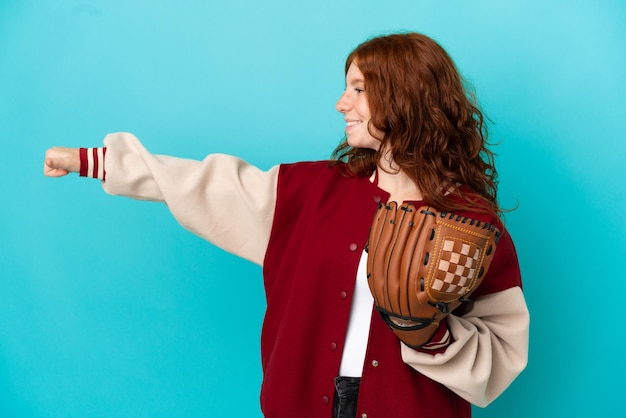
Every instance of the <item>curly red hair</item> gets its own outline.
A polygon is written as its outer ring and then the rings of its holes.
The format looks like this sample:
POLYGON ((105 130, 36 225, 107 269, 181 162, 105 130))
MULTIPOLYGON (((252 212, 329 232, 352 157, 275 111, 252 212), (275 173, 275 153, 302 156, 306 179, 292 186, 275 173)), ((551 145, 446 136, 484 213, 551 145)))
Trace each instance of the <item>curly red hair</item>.
POLYGON ((494 154, 488 149, 486 121, 477 104, 473 93, 464 82, 451 58, 441 46, 429 37, 416 33, 402 33, 372 38, 359 45, 346 59, 345 72, 355 62, 364 77, 367 98, 371 113, 370 130, 384 133, 379 151, 351 147, 345 138, 334 151, 331 164, 344 160, 353 176, 368 176, 372 174, 383 152, 389 151, 395 162, 419 186, 425 201, 443 211, 468 210, 498 214, 502 211, 497 202, 497 173, 494 163, 494 154), (450 199, 448 192, 457 197, 450 199))

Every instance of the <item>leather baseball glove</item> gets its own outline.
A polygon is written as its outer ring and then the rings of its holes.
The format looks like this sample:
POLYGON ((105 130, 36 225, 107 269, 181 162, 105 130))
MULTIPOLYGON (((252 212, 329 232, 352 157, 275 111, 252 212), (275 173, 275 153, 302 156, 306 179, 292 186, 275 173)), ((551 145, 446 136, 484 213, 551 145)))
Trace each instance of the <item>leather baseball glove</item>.
POLYGON ((427 206, 417 208, 411 204, 404 204, 398 207, 396 201, 380 205, 371 228, 368 245, 367 278, 376 306, 382 317, 396 335, 408 346, 418 348, 428 343, 437 329, 441 320, 464 302, 468 302, 468 297, 479 285, 486 274, 495 252, 501 232, 491 224, 445 212, 441 212, 427 206))

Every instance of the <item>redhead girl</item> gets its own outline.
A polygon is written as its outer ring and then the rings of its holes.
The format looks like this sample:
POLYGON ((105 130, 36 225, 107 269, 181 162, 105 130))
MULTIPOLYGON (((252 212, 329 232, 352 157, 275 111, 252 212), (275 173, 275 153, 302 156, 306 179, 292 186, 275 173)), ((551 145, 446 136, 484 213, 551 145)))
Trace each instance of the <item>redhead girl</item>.
POLYGON ((433 39, 414 32, 371 38, 357 47, 347 58, 345 68, 346 88, 335 106, 346 121, 345 138, 328 161, 280 164, 264 172, 233 156, 213 154, 200 161, 151 154, 132 133, 107 134, 102 148, 50 148, 45 155, 44 175, 57 178, 76 171, 82 176, 99 178, 106 193, 165 203, 182 226, 226 250, 262 266, 267 305, 261 339, 263 379, 260 400, 265 417, 470 418, 472 404, 484 407, 500 395, 527 365, 529 316, 523 293, 519 265, 513 242, 499 217, 501 210, 497 201, 497 174, 482 115, 448 54, 433 39), (489 271, 472 297, 471 306, 449 314, 426 345, 414 349, 399 341, 376 312, 366 280, 366 246, 370 226, 379 203, 390 201, 426 204, 494 224, 503 232, 489 271))

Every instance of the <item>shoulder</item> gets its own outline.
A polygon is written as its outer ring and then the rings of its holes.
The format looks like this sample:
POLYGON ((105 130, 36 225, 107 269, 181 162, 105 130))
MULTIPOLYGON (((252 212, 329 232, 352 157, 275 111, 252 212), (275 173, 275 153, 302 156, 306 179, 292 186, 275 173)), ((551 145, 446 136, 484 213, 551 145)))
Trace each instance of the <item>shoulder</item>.
POLYGON ((290 173, 299 173, 334 172, 347 173, 346 163, 326 160, 320 160, 318 161, 305 161, 280 164, 281 172, 290 173))
POLYGON ((451 191, 445 196, 453 205, 461 207, 465 209, 453 210, 454 213, 459 215, 495 225, 498 229, 503 230, 503 225, 497 213, 493 211, 490 204, 485 197, 480 195, 470 188, 466 186, 461 185, 451 191))
POLYGON ((378 189, 374 190, 372 184, 367 178, 351 175, 345 163, 325 160, 318 161, 299 162, 281 165, 278 176, 277 191, 277 206, 286 203, 293 207, 298 201, 302 205, 324 200, 343 199, 348 195, 352 196, 378 192, 378 189))
POLYGON ((318 161, 309 161, 281 164, 279 174, 279 182, 299 183, 303 185, 314 182, 325 180, 329 181, 335 181, 341 178, 347 178, 351 177, 345 163, 325 160, 318 161))

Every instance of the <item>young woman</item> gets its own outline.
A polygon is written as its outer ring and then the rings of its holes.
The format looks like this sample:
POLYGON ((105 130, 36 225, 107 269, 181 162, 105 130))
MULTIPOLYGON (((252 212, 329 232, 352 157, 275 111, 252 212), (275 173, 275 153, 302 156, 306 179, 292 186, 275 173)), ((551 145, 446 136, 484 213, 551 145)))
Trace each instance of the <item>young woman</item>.
POLYGON ((226 250, 263 266, 267 306, 261 338, 263 381, 260 404, 266 417, 415 417, 471 417, 471 404, 486 406, 501 393, 525 367, 527 360, 529 316, 521 288, 519 265, 512 240, 498 217, 501 211, 496 199, 496 173, 492 154, 488 149, 483 118, 447 53, 433 40, 416 32, 378 37, 362 43, 346 60, 346 89, 336 105, 346 120, 346 136, 329 161, 282 164, 264 172, 232 156, 214 154, 201 161, 153 155, 130 133, 108 134, 103 148, 73 149, 54 147, 47 151, 43 173, 54 178, 78 171, 83 176, 100 178, 106 193, 165 202, 178 221, 186 228, 226 250), (380 202, 393 201, 426 204, 496 225, 502 233, 493 261, 479 288, 472 294, 472 308, 452 312, 439 326, 427 344, 414 349, 401 342, 377 314, 366 280, 367 242, 371 223, 380 202))

